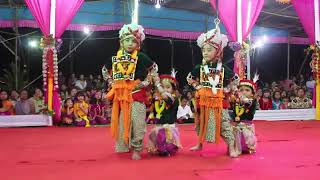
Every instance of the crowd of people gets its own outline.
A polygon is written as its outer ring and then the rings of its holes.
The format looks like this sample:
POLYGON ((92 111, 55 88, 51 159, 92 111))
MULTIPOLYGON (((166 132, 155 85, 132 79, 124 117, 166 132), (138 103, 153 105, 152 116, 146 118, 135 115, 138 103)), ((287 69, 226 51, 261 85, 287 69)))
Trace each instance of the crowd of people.
MULTIPOLYGON (((59 75, 60 95, 62 101, 61 116, 62 124, 82 126, 88 125, 87 120, 91 125, 102 124, 109 124, 111 117, 111 103, 105 98, 103 98, 111 87, 108 87, 108 83, 103 80, 101 75, 96 76, 90 75, 87 77, 80 75, 78 79, 74 73, 69 78, 65 78, 61 72, 59 75)), ((307 81, 302 74, 299 78, 295 77, 283 81, 268 83, 261 83, 256 93, 258 104, 256 109, 260 110, 299 109, 313 108, 313 104, 312 100, 315 82, 311 76, 307 81)), ((19 92, 15 90, 9 91, 1 90, 0 97, 0 115, 19 115, 42 114, 47 112, 42 89, 36 87, 33 91, 23 90, 19 92)), ((177 114, 178 123, 193 122, 193 118, 195 103, 194 94, 188 85, 178 93, 180 105, 177 114)), ((231 109, 230 99, 233 95, 225 97, 225 107, 231 109)), ((148 115, 147 121, 154 124, 154 118, 148 115)))

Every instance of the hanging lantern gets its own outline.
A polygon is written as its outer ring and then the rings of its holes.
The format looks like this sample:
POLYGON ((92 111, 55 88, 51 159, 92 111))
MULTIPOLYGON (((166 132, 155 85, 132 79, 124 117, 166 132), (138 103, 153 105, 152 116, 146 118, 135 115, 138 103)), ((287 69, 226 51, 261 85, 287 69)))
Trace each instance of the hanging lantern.
POLYGON ((288 4, 292 1, 290 0, 277 0, 275 1, 281 4, 288 4))

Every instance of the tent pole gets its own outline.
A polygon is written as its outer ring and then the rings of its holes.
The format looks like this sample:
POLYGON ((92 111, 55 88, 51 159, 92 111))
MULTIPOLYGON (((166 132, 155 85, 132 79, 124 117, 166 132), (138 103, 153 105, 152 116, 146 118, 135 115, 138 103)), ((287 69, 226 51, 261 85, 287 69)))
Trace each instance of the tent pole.
MULTIPOLYGON (((247 52, 247 79, 251 79, 251 60, 250 53, 250 49, 248 49, 247 52)), ((249 43, 251 40, 251 32, 248 37, 249 39, 249 43)))
POLYGON ((290 36, 288 36, 287 51, 287 78, 289 81, 290 75, 290 36))
POLYGON ((139 0, 134 0, 134 9, 132 13, 132 23, 134 23, 138 24, 138 21, 139 17, 138 19, 139 15, 138 16, 139 8, 139 0))
MULTIPOLYGON (((314 0, 314 17, 315 23, 314 21, 315 29, 315 43, 320 42, 320 29, 319 25, 320 24, 319 15, 319 0, 314 0)), ((318 77, 316 80, 316 119, 319 120, 320 120, 320 80, 318 77)))
POLYGON ((241 12, 242 8, 241 10, 242 4, 242 0, 237 0, 237 41, 240 43, 242 43, 243 39, 242 41, 242 10, 241 12))

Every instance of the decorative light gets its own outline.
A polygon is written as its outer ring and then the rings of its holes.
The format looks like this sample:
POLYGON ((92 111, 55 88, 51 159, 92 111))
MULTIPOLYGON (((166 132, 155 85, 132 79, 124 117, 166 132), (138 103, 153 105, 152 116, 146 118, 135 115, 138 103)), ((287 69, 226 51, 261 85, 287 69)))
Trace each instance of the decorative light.
POLYGON ((88 27, 84 27, 83 30, 83 31, 85 34, 89 34, 90 33, 90 29, 88 27))
POLYGON ((157 0, 157 2, 155 6, 155 8, 160 9, 161 7, 160 2, 159 4, 159 0, 157 0))
POLYGON ((30 42, 28 43, 31 48, 36 48, 38 46, 38 42, 35 40, 30 40, 32 41, 28 41, 30 42))
POLYGON ((276 0, 276 2, 283 4, 288 4, 292 1, 290 0, 276 0))

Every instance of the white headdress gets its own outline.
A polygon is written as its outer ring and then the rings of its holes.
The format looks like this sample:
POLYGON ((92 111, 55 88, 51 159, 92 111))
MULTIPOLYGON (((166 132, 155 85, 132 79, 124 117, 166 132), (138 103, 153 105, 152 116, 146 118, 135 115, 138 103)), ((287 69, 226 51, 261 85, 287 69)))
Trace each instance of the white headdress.
POLYGON ((119 37, 121 40, 126 39, 132 37, 133 37, 139 41, 137 42, 141 42, 145 39, 144 28, 140 25, 132 23, 133 24, 127 24, 123 26, 119 32, 119 37))
POLYGON ((207 32, 208 33, 203 33, 198 37, 197 41, 197 45, 201 48, 206 44, 208 44, 216 48, 217 49, 222 49, 227 46, 228 42, 228 39, 226 35, 220 33, 220 30, 217 26, 216 29, 213 29, 207 32))

